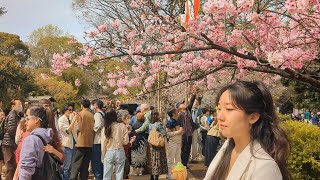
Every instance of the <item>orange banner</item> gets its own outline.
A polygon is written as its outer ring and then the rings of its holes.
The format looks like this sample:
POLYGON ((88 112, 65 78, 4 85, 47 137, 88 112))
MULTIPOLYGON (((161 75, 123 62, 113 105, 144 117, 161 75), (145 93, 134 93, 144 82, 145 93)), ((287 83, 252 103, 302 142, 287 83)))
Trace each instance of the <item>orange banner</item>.
POLYGON ((194 0, 194 19, 196 19, 197 18, 200 6, 200 0, 194 0))
POLYGON ((185 10, 186 17, 185 18, 185 28, 188 29, 188 23, 190 19, 190 12, 189 8, 188 1, 186 1, 185 10))

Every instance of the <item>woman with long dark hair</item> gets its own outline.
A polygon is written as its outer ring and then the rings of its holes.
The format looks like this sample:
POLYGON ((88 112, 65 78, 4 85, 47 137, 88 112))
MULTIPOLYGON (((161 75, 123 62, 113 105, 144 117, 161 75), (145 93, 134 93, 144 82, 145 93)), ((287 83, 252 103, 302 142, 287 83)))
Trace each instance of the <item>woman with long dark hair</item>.
POLYGON ((221 133, 228 139, 221 148, 211 163, 206 174, 205 180, 238 179, 257 179, 262 180, 271 179, 273 180, 290 179, 290 175, 286 166, 286 161, 289 154, 289 142, 285 133, 279 125, 273 101, 270 92, 264 84, 260 82, 255 82, 239 81, 226 86, 219 92, 216 100, 217 110, 217 116, 221 133))
POLYGON ((123 146, 128 144, 129 142, 128 130, 125 124, 117 121, 117 114, 115 110, 110 109, 105 112, 105 118, 104 129, 101 130, 104 135, 101 140, 102 144, 102 158, 104 166, 104 172, 103 179, 111 179, 113 171, 113 165, 115 165, 115 170, 116 180, 122 180, 124 171, 124 167, 126 158, 125 153, 123 146))

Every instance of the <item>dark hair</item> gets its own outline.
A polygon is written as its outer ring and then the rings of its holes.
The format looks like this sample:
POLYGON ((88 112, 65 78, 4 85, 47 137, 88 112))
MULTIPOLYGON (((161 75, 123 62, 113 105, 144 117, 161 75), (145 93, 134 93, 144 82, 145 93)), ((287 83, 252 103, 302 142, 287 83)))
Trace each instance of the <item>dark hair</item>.
POLYGON ((44 128, 51 128, 53 133, 52 134, 53 142, 52 146, 60 152, 62 152, 62 148, 61 144, 55 124, 54 119, 54 115, 50 109, 38 106, 34 106, 30 108, 30 115, 38 117, 41 119, 40 124, 41 127, 44 128))
POLYGON ((39 103, 42 107, 44 104, 50 104, 51 106, 51 101, 47 99, 41 99, 40 101, 39 99, 39 103))
MULTIPOLYGON (((264 150, 273 158, 278 165, 282 174, 283 180, 292 179, 286 165, 286 161, 289 155, 290 148, 289 141, 286 134, 283 130, 279 125, 272 97, 270 92, 267 88, 262 82, 257 82, 239 81, 232 84, 227 85, 221 89, 217 96, 216 101, 217 105, 222 94, 226 91, 230 92, 230 97, 234 106, 242 110, 247 114, 258 113, 260 114, 260 118, 253 124, 250 131, 251 141, 257 140, 261 145, 264 150)), ((234 140, 231 139, 222 158, 221 162, 216 169, 212 177, 215 179, 224 179, 229 165, 232 150, 235 146, 234 140)), ((251 154, 253 154, 253 150, 251 145, 251 154)))
POLYGON ((81 102, 82 106, 85 108, 89 108, 90 106, 90 101, 87 99, 83 99, 81 102))
POLYGON ((100 100, 98 100, 93 103, 97 105, 99 109, 102 109, 103 107, 103 102, 100 100))
POLYGON ((203 114, 205 114, 210 111, 209 110, 208 108, 202 108, 201 110, 203 114))
POLYGON ((39 117, 41 119, 40 122, 40 127, 44 128, 48 128, 48 124, 49 118, 45 108, 38 106, 32 106, 30 109, 30 115, 33 116, 39 117))
POLYGON ((173 114, 178 110, 175 108, 173 109, 171 109, 171 110, 167 112, 168 115, 171 119, 173 116, 173 114))
POLYGON ((160 120, 159 115, 161 114, 156 110, 155 110, 151 112, 151 122, 152 124, 156 122, 159 122, 160 120))
POLYGON ((61 109, 61 113, 62 115, 65 114, 65 113, 71 105, 72 108, 72 105, 68 103, 66 103, 66 105, 65 103, 61 109))
POLYGON ((105 137, 108 139, 113 138, 111 137, 112 133, 112 126, 111 128, 112 123, 117 122, 117 115, 116 111, 112 109, 108 109, 105 113, 105 119, 104 123, 105 131, 105 137))

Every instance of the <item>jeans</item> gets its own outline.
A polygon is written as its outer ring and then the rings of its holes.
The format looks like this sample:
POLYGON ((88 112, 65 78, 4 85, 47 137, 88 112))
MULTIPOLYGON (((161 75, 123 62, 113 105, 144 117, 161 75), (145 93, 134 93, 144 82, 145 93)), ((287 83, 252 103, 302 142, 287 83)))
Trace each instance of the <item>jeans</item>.
POLYGON ((103 163, 101 161, 101 144, 94 144, 92 150, 92 162, 91 160, 92 165, 92 169, 94 176, 96 180, 102 180, 103 176, 103 163))
POLYGON ((71 149, 67 147, 63 147, 63 150, 65 158, 64 160, 63 167, 63 180, 69 180, 70 178, 72 162, 72 159, 75 153, 75 148, 71 149))
POLYGON ((80 179, 83 180, 88 180, 88 176, 89 174, 88 169, 92 154, 92 148, 90 147, 76 147, 74 156, 72 160, 72 166, 71 171, 70 180, 77 180, 78 174, 80 171, 80 179))
POLYGON ((123 148, 121 149, 111 150, 107 150, 107 151, 104 158, 104 172, 103 179, 106 180, 111 180, 112 175, 113 171, 113 165, 115 165, 115 168, 116 180, 122 180, 123 178, 124 169, 125 161, 126 158, 124 149, 123 148))

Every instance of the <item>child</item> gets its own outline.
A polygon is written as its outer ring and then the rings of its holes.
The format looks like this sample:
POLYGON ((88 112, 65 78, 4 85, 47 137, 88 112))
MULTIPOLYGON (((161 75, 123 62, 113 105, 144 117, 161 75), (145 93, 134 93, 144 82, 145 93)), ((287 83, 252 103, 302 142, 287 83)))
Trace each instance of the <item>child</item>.
POLYGON ((166 125, 166 129, 168 137, 169 137, 168 146, 168 155, 167 159, 168 167, 168 174, 167 178, 169 179, 173 179, 172 177, 172 173, 171 171, 174 166, 179 162, 181 162, 181 155, 182 137, 183 129, 180 124, 178 120, 177 122, 179 112, 178 109, 172 109, 172 110, 168 112, 169 119, 166 125))

